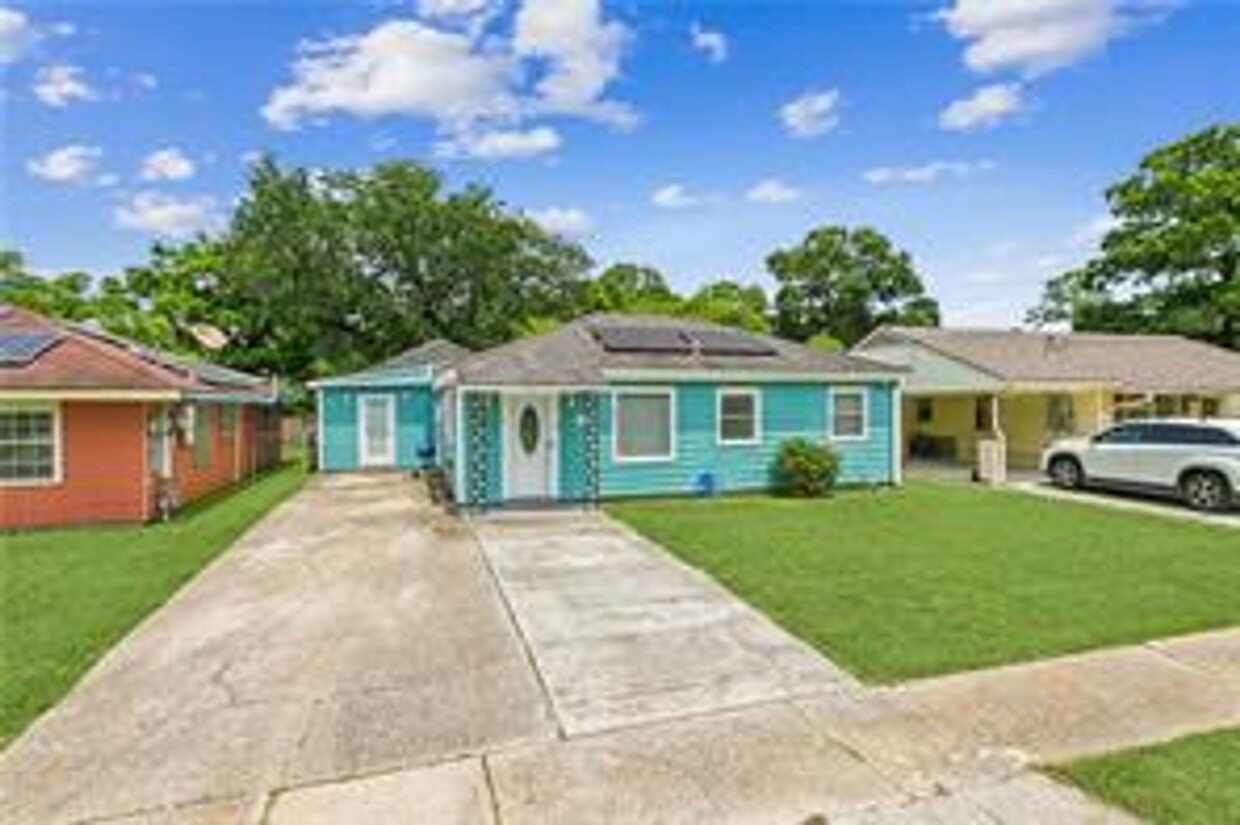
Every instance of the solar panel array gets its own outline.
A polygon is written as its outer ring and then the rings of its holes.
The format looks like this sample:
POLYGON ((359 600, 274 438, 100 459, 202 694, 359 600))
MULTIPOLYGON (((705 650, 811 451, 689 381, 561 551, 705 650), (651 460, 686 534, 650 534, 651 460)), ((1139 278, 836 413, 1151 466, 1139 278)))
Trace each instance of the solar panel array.
POLYGON ((41 354, 55 344, 62 336, 56 333, 37 332, 35 333, 0 333, 0 366, 23 366, 31 362, 41 354))
POLYGON ((696 352, 710 356, 767 356, 776 354, 775 349, 760 339, 740 332, 722 329, 684 329, 673 327, 643 326, 617 326, 598 329, 595 336, 606 351, 616 353, 654 353, 688 355, 696 352))

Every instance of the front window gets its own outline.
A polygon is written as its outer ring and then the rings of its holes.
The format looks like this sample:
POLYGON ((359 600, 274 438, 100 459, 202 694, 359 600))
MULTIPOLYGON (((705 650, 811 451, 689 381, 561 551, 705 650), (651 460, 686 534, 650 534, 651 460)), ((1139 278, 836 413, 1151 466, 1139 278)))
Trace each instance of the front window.
POLYGON ((193 419, 193 462, 196 469, 205 469, 210 467, 212 462, 212 436, 211 419, 212 407, 204 405, 195 405, 193 419))
POLYGON ((1075 427, 1075 413, 1072 395, 1052 395, 1047 401, 1047 429, 1054 434, 1063 434, 1073 432, 1075 427))
POLYGON ((749 390, 720 391, 718 409, 718 441, 724 444, 738 444, 755 443, 760 440, 759 421, 759 402, 757 392, 749 390))
POLYGON ((866 407, 866 398, 863 390, 836 390, 831 393, 832 411, 832 438, 844 440, 858 440, 867 438, 866 407))
POLYGON ((56 409, 49 407, 0 408, 0 483, 16 484, 54 482, 59 478, 59 435, 56 409))
POLYGON ((670 391, 626 391, 615 394, 615 413, 614 456, 619 461, 666 460, 673 458, 673 397, 670 391))

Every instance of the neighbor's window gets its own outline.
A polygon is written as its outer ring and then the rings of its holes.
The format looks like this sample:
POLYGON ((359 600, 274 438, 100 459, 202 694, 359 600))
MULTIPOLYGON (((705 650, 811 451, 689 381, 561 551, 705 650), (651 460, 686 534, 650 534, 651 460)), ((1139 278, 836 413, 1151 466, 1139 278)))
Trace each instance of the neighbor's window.
POLYGON ((920 424, 928 424, 933 422, 933 400, 929 398, 920 398, 916 400, 916 421, 920 424))
POLYGON ((221 408, 220 412, 221 416, 221 425, 223 434, 226 439, 234 440, 236 432, 238 410, 236 406, 231 404, 221 408))
POLYGON ((50 407, 14 407, 0 409, 0 483, 49 482, 58 479, 58 429, 55 409, 50 407))
POLYGON ((1049 396, 1047 404, 1047 419, 1046 423, 1048 431, 1053 434, 1063 434, 1073 432, 1075 427, 1075 413, 1072 395, 1060 394, 1049 396))
POLYGON ((198 405, 194 407, 193 424, 193 445, 194 449, 193 460, 194 466, 199 469, 207 468, 211 465, 212 457, 212 429, 213 407, 209 405, 198 405))
POLYGON ((614 455, 619 460, 642 460, 671 459, 673 452, 672 393, 665 391, 628 391, 615 394, 615 414, 614 455))
POLYGON ((724 444, 737 444, 754 443, 760 440, 759 419, 759 401, 757 392, 753 390, 722 390, 719 395, 718 412, 718 441, 724 444))
POLYGON ((831 394, 832 412, 832 437, 839 439, 862 439, 867 438, 865 390, 833 390, 831 394))

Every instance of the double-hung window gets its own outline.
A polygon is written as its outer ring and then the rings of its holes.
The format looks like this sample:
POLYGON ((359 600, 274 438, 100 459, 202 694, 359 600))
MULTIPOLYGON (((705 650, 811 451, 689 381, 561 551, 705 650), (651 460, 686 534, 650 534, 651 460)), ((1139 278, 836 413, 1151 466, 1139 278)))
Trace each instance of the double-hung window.
POLYGON ((868 437, 866 393, 864 389, 832 389, 830 394, 831 404, 831 437, 838 440, 863 440, 868 437))
POLYGON ((46 484, 60 481, 60 430, 57 409, 53 406, 0 406, 0 485, 46 484))
POLYGON ((756 390, 746 389, 724 389, 719 391, 717 408, 718 418, 717 440, 722 445, 739 444, 753 444, 761 441, 760 406, 760 396, 756 390))
POLYGON ((672 460, 675 452, 675 429, 674 395, 670 390, 652 389, 618 390, 614 396, 613 456, 618 462, 672 460))

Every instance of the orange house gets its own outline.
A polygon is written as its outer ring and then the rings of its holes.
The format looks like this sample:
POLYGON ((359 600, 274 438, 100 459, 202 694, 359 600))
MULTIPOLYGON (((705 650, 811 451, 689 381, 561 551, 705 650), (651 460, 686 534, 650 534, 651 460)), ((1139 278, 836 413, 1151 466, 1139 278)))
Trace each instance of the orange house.
POLYGON ((165 515, 189 502, 269 468, 279 461, 279 422, 275 386, 267 379, 166 354, 79 325, 55 321, 16 307, 0 305, 0 530, 96 523, 145 522, 165 515))

